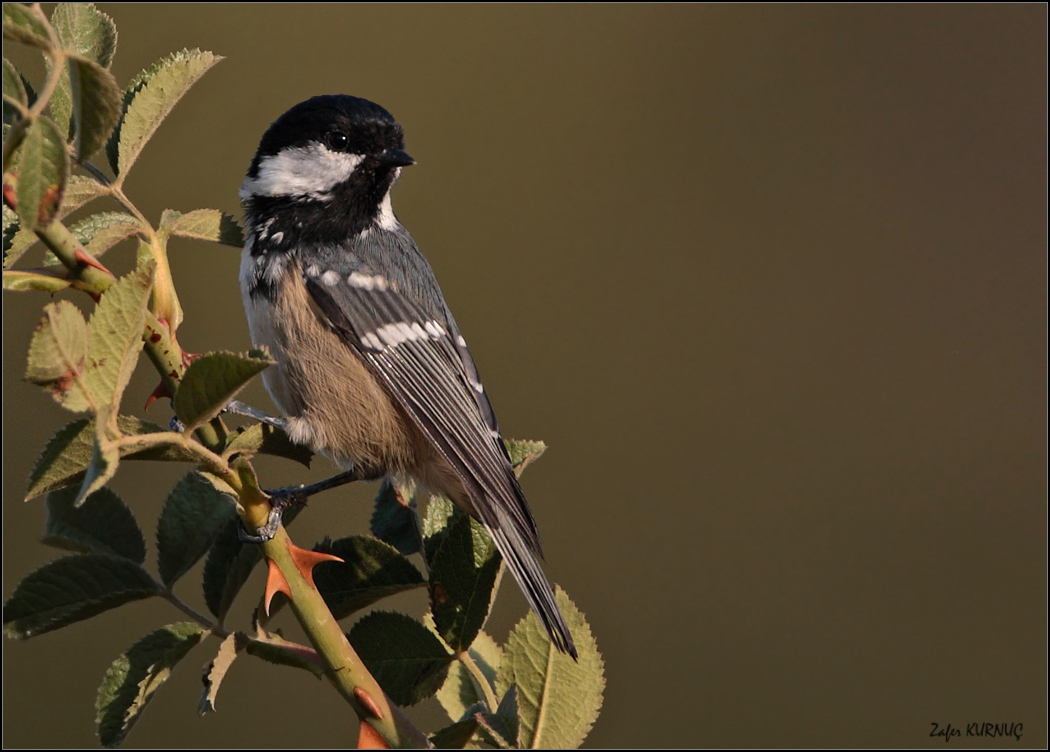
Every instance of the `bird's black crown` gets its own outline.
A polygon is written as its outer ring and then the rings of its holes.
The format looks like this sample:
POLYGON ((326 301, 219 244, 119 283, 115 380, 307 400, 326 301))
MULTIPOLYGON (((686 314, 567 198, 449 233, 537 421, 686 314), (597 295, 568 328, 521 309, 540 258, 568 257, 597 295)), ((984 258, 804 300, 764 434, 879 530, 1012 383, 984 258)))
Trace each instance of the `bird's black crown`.
POLYGON ((366 99, 345 95, 316 96, 293 107, 273 122, 264 135, 248 172, 249 177, 257 177, 260 160, 275 155, 285 149, 306 145, 313 142, 324 143, 332 150, 367 156, 405 148, 403 129, 386 109, 366 99), (345 142, 332 143, 333 133, 345 137, 345 142))

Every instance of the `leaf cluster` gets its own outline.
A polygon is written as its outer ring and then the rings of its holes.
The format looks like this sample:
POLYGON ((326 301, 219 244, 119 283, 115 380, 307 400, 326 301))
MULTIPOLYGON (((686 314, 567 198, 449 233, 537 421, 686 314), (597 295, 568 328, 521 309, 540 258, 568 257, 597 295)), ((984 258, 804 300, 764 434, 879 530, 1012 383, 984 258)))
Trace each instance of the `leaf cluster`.
MULTIPOLYGON (((114 21, 90 4, 59 4, 48 19, 38 5, 4 4, 3 36, 42 51, 47 71, 44 83, 33 86, 8 60, 3 60, 3 289, 14 291, 86 291, 95 305, 87 316, 67 298, 46 304, 28 350, 25 378, 45 390, 59 406, 77 415, 49 440, 28 476, 27 500, 44 494, 47 516, 42 542, 68 553, 24 577, 2 608, 5 635, 26 640, 146 598, 164 598, 189 619, 159 627, 134 643, 113 662, 97 693, 97 732, 103 745, 119 746, 174 669, 195 647, 213 636, 218 647, 204 674, 199 712, 214 712, 221 682, 241 654, 325 676, 333 662, 321 648, 295 644, 269 628, 275 612, 256 607, 243 630, 226 626, 237 595, 263 556, 259 546, 243 543, 238 532, 247 502, 260 494, 249 460, 262 453, 309 465, 312 454, 278 429, 258 423, 230 430, 219 417, 230 400, 272 362, 265 351, 185 356, 176 337, 183 315, 167 260, 167 242, 174 235, 241 247, 243 233, 231 217, 215 210, 164 211, 154 227, 123 192, 124 181, 140 154, 177 102, 221 58, 208 52, 183 50, 155 62, 121 89, 109 71, 118 40, 114 21), (168 494, 154 534, 157 572, 146 569, 146 537, 132 510, 108 485, 124 461, 179 462, 192 466, 168 494), (176 417, 169 429, 121 412, 125 390, 144 351, 162 379, 156 394, 171 397, 176 417), (137 241, 135 269, 119 280, 100 262, 103 255, 128 238, 137 241), (195 611, 175 590, 202 561, 199 591, 208 613, 195 611), (91 212, 67 228, 67 216, 104 198, 118 207, 91 212), (14 267, 38 242, 46 246, 42 267, 14 267), (89 161, 103 153, 104 168, 89 161)), ((346 636, 366 667, 393 703, 411 705, 436 696, 451 722, 428 738, 435 747, 578 746, 598 715, 604 685, 603 664, 585 619, 559 588, 556 596, 581 654, 578 663, 554 649, 535 614, 527 615, 501 647, 483 630, 503 573, 500 557, 483 526, 447 501, 386 480, 378 492, 369 535, 349 535, 314 546, 341 559, 318 565, 312 579, 334 619, 355 619, 346 636), (425 591, 431 609, 422 621, 394 612, 369 609, 386 597, 413 590, 425 591)), ((507 452, 519 473, 546 449, 542 442, 507 442, 507 452)), ((292 523, 302 507, 286 512, 284 526, 292 523)))

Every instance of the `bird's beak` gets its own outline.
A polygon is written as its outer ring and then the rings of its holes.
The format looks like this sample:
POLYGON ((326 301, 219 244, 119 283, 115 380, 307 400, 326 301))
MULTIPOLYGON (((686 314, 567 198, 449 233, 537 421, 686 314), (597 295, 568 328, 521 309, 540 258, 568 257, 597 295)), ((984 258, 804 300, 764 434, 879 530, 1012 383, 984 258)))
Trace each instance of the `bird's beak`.
POLYGON ((390 149, 379 156, 379 161, 383 164, 393 167, 409 166, 415 164, 415 160, 404 151, 400 149, 390 149))

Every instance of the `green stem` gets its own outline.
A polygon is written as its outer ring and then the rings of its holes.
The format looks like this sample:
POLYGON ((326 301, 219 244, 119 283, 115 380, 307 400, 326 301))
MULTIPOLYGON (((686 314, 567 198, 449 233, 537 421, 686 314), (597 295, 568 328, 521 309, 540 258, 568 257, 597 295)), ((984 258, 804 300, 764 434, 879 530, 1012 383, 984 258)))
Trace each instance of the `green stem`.
MULTIPOLYGON (((277 567, 287 584, 292 609, 314 648, 323 659, 328 669, 326 676, 336 689, 352 707, 362 721, 370 724, 392 748, 425 748, 429 746, 428 738, 406 718, 399 708, 390 701, 349 643, 338 622, 331 613, 314 584, 302 574, 293 557, 291 542, 284 527, 280 525, 274 538, 262 544, 265 556, 277 567)), ((257 529, 267 522, 270 507, 265 493, 259 488, 251 466, 242 457, 234 461, 234 472, 228 480, 238 493, 242 509, 242 517, 251 528, 257 529)))
POLYGON ((495 713, 498 708, 499 703, 497 698, 491 685, 469 653, 469 651, 464 651, 456 657, 464 667, 465 667, 484 696, 490 712, 495 713))
POLYGON ((211 620, 204 615, 198 612, 175 595, 170 589, 167 589, 160 595, 166 600, 192 619, 209 630, 213 634, 224 639, 230 633, 224 629, 221 625, 211 620))

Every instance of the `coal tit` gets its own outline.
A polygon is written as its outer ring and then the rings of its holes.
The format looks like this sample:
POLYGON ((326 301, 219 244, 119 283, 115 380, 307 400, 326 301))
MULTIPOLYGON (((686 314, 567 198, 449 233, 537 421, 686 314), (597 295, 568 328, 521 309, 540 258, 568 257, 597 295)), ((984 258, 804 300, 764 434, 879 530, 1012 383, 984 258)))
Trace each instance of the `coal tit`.
POLYGON ((449 499, 484 525, 518 584, 558 648, 576 658, 574 642, 536 557, 542 554, 536 523, 513 471, 493 411, 472 358, 427 261, 392 210, 390 192, 404 167, 415 163, 404 150, 403 129, 385 109, 364 99, 343 95, 317 96, 293 107, 272 124, 262 138, 241 191, 247 231, 240 272, 242 293, 253 342, 267 346, 277 363, 262 373, 266 389, 286 419, 285 427, 292 439, 324 454, 362 479, 407 479, 449 499))

